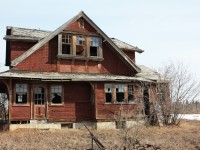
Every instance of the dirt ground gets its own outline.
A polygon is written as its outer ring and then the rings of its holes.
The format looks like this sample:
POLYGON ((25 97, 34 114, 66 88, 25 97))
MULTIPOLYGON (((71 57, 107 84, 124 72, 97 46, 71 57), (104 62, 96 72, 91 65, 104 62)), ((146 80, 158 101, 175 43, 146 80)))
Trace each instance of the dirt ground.
MULTIPOLYGON (((45 150, 49 149, 60 150, 83 150, 91 148, 91 140, 89 132, 85 128, 81 129, 72 129, 50 130, 23 129, 19 129, 14 131, 5 131, 0 133, 0 149, 11 150, 26 150, 24 149, 33 150, 41 150, 39 149, 45 150)), ((158 147, 164 150, 200 150, 200 121, 182 121, 181 126, 157 127, 146 127, 144 126, 135 128, 127 132, 130 134, 129 138, 135 138, 142 144, 150 144, 158 147)), ((91 130, 94 134, 104 146, 108 149, 122 149, 123 142, 125 131, 121 130, 91 130)))

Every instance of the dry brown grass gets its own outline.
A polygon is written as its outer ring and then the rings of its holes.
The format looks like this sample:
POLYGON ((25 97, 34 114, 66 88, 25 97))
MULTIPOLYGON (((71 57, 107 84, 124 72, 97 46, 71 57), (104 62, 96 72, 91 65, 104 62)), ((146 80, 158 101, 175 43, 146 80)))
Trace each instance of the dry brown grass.
MULTIPOLYGON (((73 149, 82 150, 87 149, 91 147, 91 141, 89 133, 86 129, 72 130, 74 129, 50 130, 41 130, 29 129, 31 130, 23 129, 17 129, 19 130, 11 131, 1 132, 0 137, 0 149, 10 149, 14 150, 19 149, 19 150, 28 149, 38 149, 36 150, 43 149, 43 150, 50 149, 73 149)), ((141 144, 150 144, 158 146, 162 149, 167 150, 194 150, 200 149, 200 121, 183 121, 180 126, 168 127, 142 127, 140 139, 141 144)), ((92 130, 93 132, 104 145, 107 149, 119 149, 122 141, 122 132, 118 130, 92 130)))

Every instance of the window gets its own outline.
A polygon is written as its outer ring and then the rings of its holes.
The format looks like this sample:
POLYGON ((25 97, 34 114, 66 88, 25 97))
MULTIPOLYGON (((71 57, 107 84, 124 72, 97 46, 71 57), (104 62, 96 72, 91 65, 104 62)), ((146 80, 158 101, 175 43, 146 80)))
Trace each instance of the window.
POLYGON ((79 19, 79 26, 80 28, 84 28, 84 20, 83 19, 79 19))
POLYGON ((105 84, 105 91, 106 103, 112 103, 112 91, 113 87, 112 84, 105 84))
POLYGON ((99 56, 99 49, 101 45, 101 39, 97 37, 90 37, 90 56, 99 56))
POLYGON ((85 56, 85 49, 86 45, 85 38, 84 36, 76 36, 76 55, 83 56, 85 56))
POLYGON ((134 85, 133 84, 129 84, 128 87, 128 102, 133 102, 135 98, 134 95, 134 85))
POLYGON ((27 84, 16 84, 16 104, 26 104, 27 102, 27 84))
POLYGON ((72 36, 67 34, 62 34, 62 54, 71 54, 72 48, 72 36))
POLYGON ((124 84, 116 84, 116 101, 119 102, 125 102, 125 91, 124 84))
POLYGON ((44 103, 44 88, 38 87, 39 88, 34 88, 34 104, 37 105, 43 105, 44 103))
POLYGON ((55 86, 51 86, 51 95, 52 103, 57 104, 63 103, 62 102, 62 86, 60 85, 53 85, 55 86))

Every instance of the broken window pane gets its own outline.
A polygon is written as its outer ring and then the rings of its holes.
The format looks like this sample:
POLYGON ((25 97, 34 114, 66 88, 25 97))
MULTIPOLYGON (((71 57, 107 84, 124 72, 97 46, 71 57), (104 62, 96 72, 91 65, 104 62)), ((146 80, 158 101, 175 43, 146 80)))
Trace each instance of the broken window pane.
POLYGON ((19 104, 26 104, 27 102, 27 84, 16 84, 16 103, 19 104))
POLYGON ((62 34, 62 54, 71 54, 72 40, 72 36, 67 34, 62 34))
POLYGON ((112 93, 113 88, 112 84, 105 84, 105 91, 106 103, 112 103, 112 95, 113 91, 112 93))
POLYGON ((125 91, 124 84, 116 84, 116 101, 119 102, 124 102, 125 100, 125 91))
POLYGON ((51 86, 51 91, 52 103, 58 104, 62 102, 62 96, 61 98, 62 94, 62 86, 60 85, 53 85, 55 86, 51 86))
POLYGON ((90 37, 90 56, 99 56, 99 48, 101 45, 101 39, 97 37, 90 37))

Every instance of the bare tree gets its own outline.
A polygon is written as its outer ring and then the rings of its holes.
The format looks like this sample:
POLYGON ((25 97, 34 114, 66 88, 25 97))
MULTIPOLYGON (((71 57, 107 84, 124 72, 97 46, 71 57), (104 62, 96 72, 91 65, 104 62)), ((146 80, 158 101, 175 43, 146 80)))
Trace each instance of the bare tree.
POLYGON ((179 124, 181 118, 181 114, 185 113, 184 110, 184 104, 189 101, 194 101, 198 99, 199 98, 200 90, 200 82, 197 82, 186 66, 182 63, 178 63, 174 64, 175 63, 169 63, 171 64, 165 66, 160 72, 160 78, 158 82, 159 82, 157 86, 158 94, 157 98, 158 106, 160 106, 161 111, 165 119, 165 124, 169 122, 168 117, 170 112, 171 116, 171 123, 174 124, 179 124), (166 98, 169 97, 169 99, 166 98))
POLYGON ((0 93, 0 112, 2 120, 5 120, 3 121, 7 120, 8 114, 8 102, 7 95, 4 93, 0 93))

